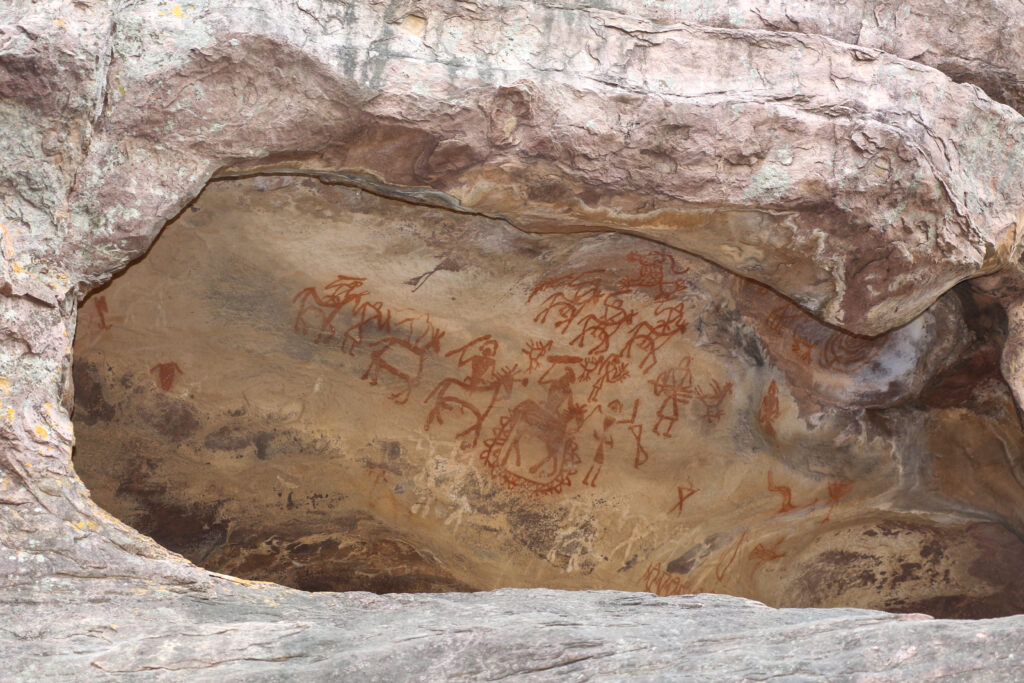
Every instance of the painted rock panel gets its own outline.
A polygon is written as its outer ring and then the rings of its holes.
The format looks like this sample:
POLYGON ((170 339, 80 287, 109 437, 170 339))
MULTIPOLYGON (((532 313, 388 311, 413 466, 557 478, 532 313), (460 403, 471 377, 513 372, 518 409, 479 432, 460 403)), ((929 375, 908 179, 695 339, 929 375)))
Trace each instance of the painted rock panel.
POLYGON ((539 235, 522 233, 501 221, 416 206, 299 176, 267 176, 214 183, 160 235, 150 254, 84 303, 75 344, 77 470, 101 505, 170 548, 213 570, 316 590, 439 591, 524 586, 733 593, 780 605, 839 605, 992 614, 1012 611, 1024 588, 1006 574, 979 569, 982 557, 1020 555, 1020 451, 1002 445, 1021 438, 1008 389, 990 373, 969 373, 957 390, 986 409, 961 408, 964 430, 990 435, 968 459, 940 404, 963 358, 982 357, 973 298, 953 292, 912 322, 877 338, 858 337, 825 325, 773 291, 687 254, 629 235, 539 235), (998 501, 975 490, 999 490, 998 501))

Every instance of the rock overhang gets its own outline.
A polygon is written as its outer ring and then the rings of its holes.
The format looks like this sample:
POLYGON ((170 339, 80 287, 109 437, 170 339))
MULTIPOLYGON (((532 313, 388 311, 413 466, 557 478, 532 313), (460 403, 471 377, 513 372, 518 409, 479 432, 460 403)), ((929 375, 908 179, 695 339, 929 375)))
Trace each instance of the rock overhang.
MULTIPOLYGON (((208 575, 177 560, 93 507, 70 467, 70 340, 74 333, 75 299, 144 253, 162 228, 218 173, 275 168, 267 157, 302 156, 289 168, 347 174, 413 201, 442 200, 534 230, 611 230, 640 234, 702 256, 780 291, 825 321, 857 333, 877 334, 908 323, 957 282, 999 270, 1017 250, 1019 115, 939 73, 879 52, 816 37, 767 31, 668 26, 583 8, 527 8, 511 33, 493 6, 475 13, 461 3, 425 8, 294 6, 278 3, 164 5, 53 2, 47 5, 12 4, 0 58, 6 137, 3 269, 4 315, 4 494, 15 511, 5 524, 4 543, 44 559, 9 574, 26 580, 125 573, 202 584, 208 575), (47 538, 54 552, 29 552, 31 536, 47 538)), ((1007 307, 1014 311, 1013 284, 1002 288, 1007 307)), ((1003 372, 1017 386, 1012 353, 1003 372)))

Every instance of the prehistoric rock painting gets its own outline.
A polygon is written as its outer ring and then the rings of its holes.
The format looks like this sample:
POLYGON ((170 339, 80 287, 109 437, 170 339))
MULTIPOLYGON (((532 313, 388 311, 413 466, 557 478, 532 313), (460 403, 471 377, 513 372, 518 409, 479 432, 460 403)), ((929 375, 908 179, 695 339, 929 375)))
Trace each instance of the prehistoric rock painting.
POLYGON ((688 590, 681 577, 662 569, 659 562, 648 566, 640 580, 643 590, 664 597, 675 595, 685 594, 688 590))
POLYGON ((778 560, 785 556, 785 552, 778 552, 779 546, 787 539, 784 535, 774 543, 769 546, 762 543, 758 543, 747 557, 751 560, 757 561, 752 570, 757 571, 766 563, 773 562, 778 560))
POLYGON ((311 337, 314 343, 326 345, 336 342, 342 350, 353 356, 365 346, 370 349, 367 365, 361 377, 375 387, 383 380, 394 388, 388 397, 400 405, 406 403, 423 375, 425 356, 441 354, 441 341, 446 333, 432 323, 429 315, 411 310, 390 308, 381 301, 363 300, 371 294, 364 286, 367 278, 340 275, 320 290, 315 287, 308 287, 300 291, 292 300, 300 305, 293 324, 294 331, 303 336, 311 337))
POLYGON ((720 556, 715 568, 715 573, 716 579, 720 582, 724 581, 725 576, 735 560, 740 549, 749 531, 745 529, 736 542, 725 550, 720 556))
MULTIPOLYGON (((356 577, 404 565, 424 570, 415 590, 447 590, 450 575, 472 590, 527 583, 552 587, 649 590, 664 595, 713 589, 777 603, 815 599, 816 583, 877 608, 850 577, 848 551, 862 553, 887 599, 908 593, 891 583, 903 562, 927 564, 904 535, 871 530, 883 512, 871 501, 899 502, 900 466, 891 453, 923 464, 940 457, 944 468, 985 454, 989 479, 975 493, 1008 492, 1000 516, 1013 517, 1014 479, 1004 463, 1004 442, 1019 452, 1017 432, 1004 429, 1012 403, 987 389, 983 399, 1007 417, 957 418, 947 431, 930 426, 941 417, 924 398, 897 412, 851 410, 844 399, 872 380, 862 404, 874 406, 919 395, 903 376, 919 366, 938 369, 950 344, 929 352, 940 339, 957 337, 955 300, 920 322, 892 333, 880 351, 861 338, 830 340, 836 330, 807 320, 776 294, 691 257, 622 235, 576 237, 527 235, 477 217, 450 217, 333 186, 296 181, 288 189, 252 193, 268 181, 214 184, 188 230, 168 230, 149 256, 104 292, 110 314, 88 301, 82 308, 75 368, 76 427, 82 470, 113 513, 154 532, 212 569, 270 581, 302 574, 297 585, 322 589, 363 588, 356 577), (167 274, 187 266, 206 275, 148 300, 167 274), (928 438, 911 445, 891 432, 894 415, 928 438), (271 306, 266 283, 231 271, 239 257, 274 283, 271 306), (321 558, 345 553, 347 565, 323 565, 321 558), (888 389, 894 371, 905 389, 888 389)), ((963 464, 943 477, 964 479, 963 464)))
POLYGON ((761 402, 758 414, 758 421, 767 436, 775 440, 776 434, 774 423, 781 415, 781 410, 778 395, 778 388, 775 380, 772 380, 761 402))
POLYGON ((710 386, 706 391, 699 386, 696 390, 696 395, 698 399, 703 405, 705 410, 704 415, 704 420, 709 424, 716 424, 720 421, 724 414, 723 404, 728 396, 731 395, 733 386, 732 382, 728 382, 722 386, 717 380, 711 379, 710 386))
POLYGON ((401 383, 404 388, 391 394, 390 398, 400 404, 406 403, 413 389, 418 383, 423 373, 425 356, 429 354, 439 354, 441 350, 441 339, 445 336, 445 331, 437 329, 430 321, 429 315, 412 313, 407 317, 399 317, 398 322, 392 322, 389 328, 390 335, 371 344, 370 362, 362 376, 363 380, 368 380, 373 387, 377 385, 382 371, 401 383))
POLYGON ((672 337, 686 333, 685 306, 682 302, 673 304, 666 302, 657 305, 654 310, 654 322, 643 320, 630 330, 630 336, 623 348, 623 352, 626 357, 632 359, 633 353, 642 354, 638 366, 644 374, 658 363, 657 353, 672 337))
POLYGON ((657 412, 658 418, 653 427, 653 432, 667 438, 671 435, 671 429, 679 419, 680 407, 689 403, 694 394, 693 379, 690 370, 691 357, 684 356, 676 367, 668 368, 658 375, 657 379, 650 382, 653 388, 654 396, 662 399, 657 412))
POLYGON ((851 482, 841 481, 828 481, 827 488, 829 505, 826 517, 820 521, 823 524, 829 521, 834 510, 841 500, 852 491, 853 486, 851 482))
POLYGON ((575 436, 581 429, 586 418, 585 405, 574 400, 573 391, 576 375, 573 369, 552 364, 537 382, 548 390, 543 402, 527 399, 515 405, 507 415, 502 416, 491 438, 485 442, 486 448, 482 457, 494 473, 513 486, 524 485, 538 493, 560 492, 564 486, 569 486, 580 462, 579 447, 575 436))
POLYGON ((324 287, 325 294, 322 298, 316 287, 305 288, 295 295, 293 301, 299 303, 300 307, 295 319, 294 328, 296 332, 304 336, 311 330, 311 323, 319 323, 315 330, 314 343, 329 343, 335 338, 337 331, 333 324, 334 318, 351 303, 354 311, 358 308, 363 297, 370 293, 360 289, 365 282, 365 278, 356 278, 340 275, 324 287))
MULTIPOLYGON (((620 268, 591 268, 547 278, 534 285, 526 301, 532 308, 532 321, 551 329, 550 337, 530 340, 522 350, 534 392, 542 386, 546 395, 515 402, 500 414, 482 457, 493 473, 511 486, 523 486, 538 493, 556 493, 576 483, 595 489, 605 481, 601 476, 609 457, 631 457, 634 469, 643 466, 650 457, 644 445, 645 426, 664 438, 671 438, 671 426, 682 417, 680 409, 697 395, 687 355, 671 364, 659 354, 671 339, 681 339, 687 330, 685 295, 688 269, 680 267, 672 256, 661 251, 629 252, 620 268), (610 394, 618 384, 650 373, 656 378, 650 381, 654 397, 633 397, 627 409, 624 397, 610 394), (534 457, 523 457, 528 450, 534 457)), ((705 418, 715 423, 722 417, 731 386, 712 381, 709 389, 700 395, 706 409, 705 418)))
POLYGON ((606 407, 599 404, 593 408, 588 418, 598 413, 602 415, 600 426, 592 432, 597 441, 597 445, 594 451, 591 465, 583 479, 583 485, 595 487, 604 462, 605 450, 613 448, 615 444, 615 425, 627 425, 637 442, 637 456, 634 460, 635 464, 640 454, 639 440, 640 436, 638 429, 642 429, 642 425, 634 425, 640 400, 634 401, 632 413, 629 417, 623 417, 622 402, 614 398, 606 407))
POLYGON ((184 374, 176 362, 166 362, 155 365, 150 369, 150 373, 153 374, 162 390, 166 391, 170 391, 173 387, 178 376, 184 374))
POLYGON ((654 251, 628 253, 620 268, 589 269, 544 279, 533 287, 526 300, 532 322, 550 330, 548 337, 530 340, 517 352, 511 352, 489 333, 443 352, 444 331, 432 324, 429 314, 393 307, 372 294, 367 277, 340 275, 321 287, 305 287, 292 298, 298 307, 292 330, 319 345, 335 345, 351 356, 368 355, 362 378, 373 385, 388 381, 394 403, 425 406, 423 430, 451 438, 466 452, 479 448, 479 458, 495 477, 508 485, 541 494, 557 493, 574 484, 597 489, 608 458, 620 458, 638 469, 651 457, 644 445, 645 426, 661 439, 672 439, 675 424, 686 417, 682 409, 696 399, 704 422, 715 426, 725 415, 734 384, 713 378, 697 386, 688 353, 667 358, 665 345, 687 333, 686 306, 687 268, 681 268, 669 253, 654 251), (627 402, 609 392, 628 379, 648 375, 651 395, 627 402), (420 399, 409 402, 425 374, 442 378, 420 399))
POLYGON ((818 502, 817 498, 808 503, 804 506, 798 506, 793 504, 791 487, 785 485, 777 484, 774 479, 774 473, 769 471, 767 475, 767 487, 770 492, 780 495, 782 499, 780 508, 775 514, 784 514, 794 510, 800 507, 808 507, 812 506, 818 502))
POLYGON ((873 360, 885 345, 887 339, 862 337, 826 327, 809 314, 794 304, 787 302, 772 311, 765 322, 769 331, 781 339, 788 339, 790 350, 794 356, 808 365, 815 364, 822 369, 848 374, 855 373, 873 360))
POLYGON ((686 486, 677 486, 678 500, 669 511, 669 513, 675 512, 682 515, 684 505, 687 500, 701 490, 693 486, 692 481, 688 481, 686 486))
POLYGON ((106 320, 106 315, 109 314, 109 310, 108 303, 105 296, 99 296, 95 298, 95 305, 98 318, 98 328, 101 330, 105 330, 110 329, 110 326, 106 320))
POLYGON ((461 378, 456 375, 447 377, 437 384, 424 400, 431 405, 424 427, 428 432, 435 422, 443 426, 447 420, 461 426, 455 435, 464 449, 474 448, 479 441, 482 429, 496 403, 509 397, 515 384, 526 385, 529 380, 519 377, 518 365, 497 369, 495 357, 500 344, 489 335, 485 335, 445 354, 445 358, 456 358, 458 368, 468 367, 469 374, 461 378))

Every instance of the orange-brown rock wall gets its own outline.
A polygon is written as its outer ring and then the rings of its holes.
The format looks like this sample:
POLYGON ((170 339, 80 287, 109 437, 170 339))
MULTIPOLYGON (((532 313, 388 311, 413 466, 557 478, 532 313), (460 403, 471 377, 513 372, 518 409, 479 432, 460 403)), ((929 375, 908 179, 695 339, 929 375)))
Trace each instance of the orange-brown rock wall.
POLYGON ((480 590, 514 586, 733 593, 779 605, 864 607, 1010 613, 1022 600, 1017 580, 979 570, 979 558, 993 549, 1010 564, 1020 545, 1020 450, 1021 433, 1006 385, 991 370, 968 377, 956 409, 929 405, 927 397, 979 343, 975 311, 953 292, 903 328, 872 340, 825 326, 782 296, 701 260, 628 235, 525 235, 502 222, 416 206, 297 175, 216 182, 165 230, 148 256, 85 303, 76 340, 76 467, 102 506, 191 560, 221 572, 315 589, 397 591, 480 590))

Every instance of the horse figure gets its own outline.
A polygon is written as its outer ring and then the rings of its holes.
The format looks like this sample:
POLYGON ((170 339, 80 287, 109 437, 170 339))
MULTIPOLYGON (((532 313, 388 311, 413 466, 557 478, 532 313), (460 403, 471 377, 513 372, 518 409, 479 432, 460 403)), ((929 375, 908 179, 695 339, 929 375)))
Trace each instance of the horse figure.
POLYGON ((655 307, 655 314, 661 316, 652 324, 646 321, 642 321, 630 330, 630 337, 619 353, 630 359, 634 347, 646 352, 639 365, 644 375, 658 363, 657 352, 676 334, 683 335, 688 328, 685 318, 685 305, 682 301, 671 306, 669 301, 655 307))
POLYGON ((353 303, 353 308, 357 308, 362 297, 370 293, 365 290, 357 291, 365 282, 365 278, 358 278, 340 275, 324 288, 328 293, 321 299, 315 287, 308 287, 297 293, 292 301, 301 303, 294 325, 295 332, 305 336, 310 327, 306 320, 306 314, 311 313, 318 315, 320 324, 314 344, 327 343, 333 339, 337 331, 333 326, 333 320, 349 303, 353 303))
POLYGON ((390 333, 391 310, 385 307, 382 301, 372 303, 366 302, 356 307, 353 312, 355 316, 359 316, 358 320, 348 328, 342 338, 341 349, 348 352, 350 356, 355 356, 355 349, 363 343, 365 333, 367 328, 372 328, 374 324, 379 332, 390 333))
POLYGON ((604 309, 601 314, 590 313, 579 322, 583 330, 569 343, 584 347, 588 336, 598 339, 598 343, 586 353, 591 354, 601 354, 607 351, 611 339, 622 326, 630 324, 638 313, 634 310, 626 311, 620 298, 606 298, 603 304, 604 309))
POLYGON ((656 251, 652 251, 645 254, 631 252, 627 257, 627 261, 639 264, 639 271, 635 277, 623 278, 620 282, 620 288, 624 291, 634 291, 640 289, 656 289, 655 299, 659 301, 667 300, 689 288, 684 280, 665 276, 685 275, 690 269, 678 267, 675 260, 671 255, 656 251))
POLYGON ((299 302, 300 305, 293 328, 296 333, 306 336, 311 326, 306 318, 308 313, 314 313, 319 319, 318 333, 313 342, 319 343, 320 337, 330 328, 332 337, 335 331, 330 324, 328 316, 333 317, 339 308, 337 301, 332 300, 331 296, 321 299, 315 287, 307 287, 296 294, 292 303, 299 302))
POLYGON ((556 287, 561 289, 547 296, 542 303, 542 309, 534 318, 535 322, 547 322, 548 314, 555 313, 558 319, 553 325, 557 329, 561 327, 563 333, 567 333, 579 314, 587 307, 599 300, 601 293, 602 276, 603 270, 590 270, 576 275, 564 276, 546 281, 535 287, 527 301, 531 302, 535 296, 544 290, 556 287))
POLYGON ((428 414, 424 429, 428 431, 433 423, 444 424, 443 412, 458 410, 463 414, 467 412, 473 416, 472 424, 456 434, 456 439, 463 439, 461 446, 463 450, 474 448, 478 442, 482 428, 497 401, 508 398, 511 394, 515 384, 527 385, 528 378, 516 379, 518 365, 495 372, 493 380, 484 382, 473 381, 472 377, 464 380, 452 377, 442 380, 425 399, 425 403, 433 399, 434 403, 428 414), (466 439, 471 435, 471 440, 466 439))
POLYGON ((559 492, 565 485, 571 485, 571 477, 580 461, 575 435, 581 430, 587 416, 584 404, 570 403, 563 411, 549 411, 545 405, 529 399, 516 405, 496 430, 495 437, 488 441, 488 451, 482 456, 494 471, 499 471, 502 477, 513 485, 525 484, 539 493, 559 492), (530 459, 529 446, 524 447, 524 443, 539 447, 541 456, 534 455, 523 471, 523 450, 530 459))
POLYGON ((409 324, 409 334, 406 338, 392 336, 373 342, 371 346, 370 362, 361 379, 370 381, 371 386, 377 385, 382 370, 404 382, 406 389, 390 394, 389 398, 399 404, 407 403, 413 388, 419 383, 422 374, 424 357, 428 352, 440 353, 440 342, 446 333, 436 328, 426 315, 424 330, 414 339, 415 323, 424 318, 419 316, 414 318, 408 318, 399 323, 396 328, 409 324))

